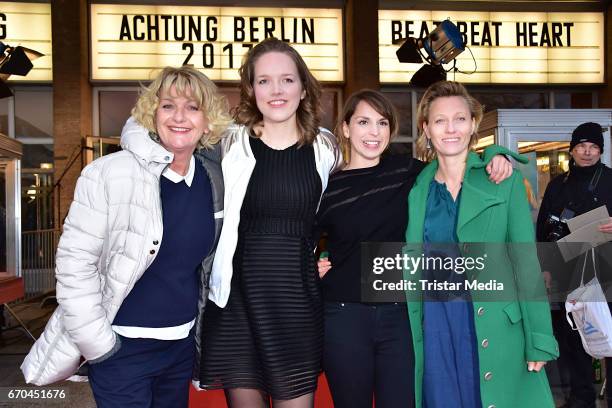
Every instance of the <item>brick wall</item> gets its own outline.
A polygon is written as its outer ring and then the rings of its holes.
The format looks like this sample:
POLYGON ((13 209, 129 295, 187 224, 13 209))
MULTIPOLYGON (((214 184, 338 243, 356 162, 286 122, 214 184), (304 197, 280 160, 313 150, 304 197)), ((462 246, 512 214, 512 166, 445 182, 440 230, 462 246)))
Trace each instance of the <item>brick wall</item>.
POLYGON ((59 200, 55 197, 56 215, 56 226, 61 226, 73 197, 75 184, 82 167, 82 161, 80 156, 64 175, 66 167, 75 154, 81 154, 82 138, 86 135, 91 135, 92 109, 92 91, 89 83, 88 40, 88 12, 86 0, 53 0, 52 5, 52 36, 61 41, 53 41, 53 105, 54 125, 53 132, 55 140, 54 160, 55 178, 56 183, 63 173, 59 194, 59 200))

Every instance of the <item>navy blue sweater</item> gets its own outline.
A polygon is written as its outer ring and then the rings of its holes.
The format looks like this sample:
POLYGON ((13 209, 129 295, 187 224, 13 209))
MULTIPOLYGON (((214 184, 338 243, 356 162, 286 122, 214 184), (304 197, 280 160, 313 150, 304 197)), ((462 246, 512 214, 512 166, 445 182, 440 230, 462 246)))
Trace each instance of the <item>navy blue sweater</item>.
MULTIPOLYGON (((215 235, 211 185, 205 170, 196 159, 195 174, 190 188, 184 181, 175 183, 161 176, 160 184, 164 231, 158 255, 150 266, 136 283, 133 289, 122 304, 114 320, 112 325, 161 328, 177 326, 189 322, 196 317, 200 278, 198 274, 200 264, 210 251, 215 235)), ((151 241, 150 248, 157 250, 157 246, 151 241)))

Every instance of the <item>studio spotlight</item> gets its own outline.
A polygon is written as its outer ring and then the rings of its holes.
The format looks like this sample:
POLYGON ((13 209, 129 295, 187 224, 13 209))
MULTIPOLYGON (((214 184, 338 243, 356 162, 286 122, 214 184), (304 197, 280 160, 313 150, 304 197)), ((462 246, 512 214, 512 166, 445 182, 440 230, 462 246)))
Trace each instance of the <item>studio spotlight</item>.
POLYGON ((461 34, 456 26, 449 20, 443 20, 426 38, 419 39, 408 37, 396 52, 399 61, 403 63, 423 63, 424 61, 429 65, 425 65, 418 70, 411 79, 411 84, 426 87, 438 81, 446 79, 446 72, 442 65, 453 61, 459 54, 465 50, 465 46, 462 40, 461 34), (425 51, 425 56, 421 51, 425 51))
POLYGON ((45 55, 34 50, 19 46, 13 47, 0 42, 0 98, 12 96, 12 93, 10 89, 4 82, 12 75, 26 76, 33 67, 32 60, 33 60, 45 55))

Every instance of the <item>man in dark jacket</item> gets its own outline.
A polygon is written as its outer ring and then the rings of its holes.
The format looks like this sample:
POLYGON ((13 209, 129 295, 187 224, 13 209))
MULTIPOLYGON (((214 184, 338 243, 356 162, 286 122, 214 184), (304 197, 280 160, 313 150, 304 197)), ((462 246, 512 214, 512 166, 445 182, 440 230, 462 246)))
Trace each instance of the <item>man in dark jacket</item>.
MULTIPOLYGON (((564 220, 587 212, 603 205, 607 205, 608 213, 612 215, 612 169, 604 165, 600 160, 604 145, 602 127, 598 124, 590 122, 579 125, 573 132, 569 150, 571 157, 569 171, 554 178, 548 185, 539 211, 536 230, 538 242, 554 242, 570 232, 565 225, 564 220)), ((565 406, 569 408, 595 407, 595 391, 593 385, 592 358, 584 351, 578 332, 571 329, 565 318, 565 310, 553 310, 553 325, 560 348, 560 363, 569 367, 570 381, 570 398, 565 406)), ((600 226, 598 230, 612 235, 612 219, 607 223, 600 226)), ((569 284, 569 276, 557 276, 553 278, 565 287, 569 284)), ((607 359, 607 374, 612 388, 612 359, 607 359)), ((546 280, 550 283, 550 272, 544 267, 546 280)), ((608 406, 612 406, 612 392, 608 392, 608 406)))

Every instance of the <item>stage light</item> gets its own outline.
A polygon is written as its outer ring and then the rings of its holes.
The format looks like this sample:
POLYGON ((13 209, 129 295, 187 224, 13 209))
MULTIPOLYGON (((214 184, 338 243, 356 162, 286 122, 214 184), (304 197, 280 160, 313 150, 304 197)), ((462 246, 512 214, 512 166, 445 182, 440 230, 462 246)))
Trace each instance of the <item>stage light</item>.
POLYGON ((399 61, 403 63, 422 63, 426 61, 428 65, 425 65, 418 70, 411 79, 411 85, 426 87, 438 81, 446 79, 446 71, 441 65, 454 61, 457 56, 466 49, 462 39, 461 34, 456 26, 449 20, 443 20, 426 38, 419 39, 408 37, 396 52, 399 61), (424 56, 421 50, 426 51, 424 56))
POLYGON ((12 93, 10 89, 4 82, 12 75, 26 76, 33 67, 32 60, 33 60, 45 55, 34 50, 19 46, 13 47, 0 42, 0 98, 12 96, 12 93))

